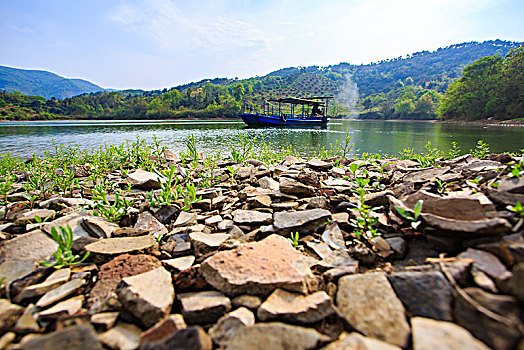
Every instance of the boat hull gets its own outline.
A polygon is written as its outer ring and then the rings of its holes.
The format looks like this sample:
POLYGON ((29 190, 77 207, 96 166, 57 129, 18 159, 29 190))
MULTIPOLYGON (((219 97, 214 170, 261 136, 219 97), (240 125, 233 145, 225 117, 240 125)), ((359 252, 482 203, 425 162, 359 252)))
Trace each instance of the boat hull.
POLYGON ((250 114, 239 114, 243 121, 249 126, 326 126, 328 121, 327 119, 317 118, 302 119, 298 118, 294 118, 290 117, 284 120, 277 116, 260 115, 250 114))

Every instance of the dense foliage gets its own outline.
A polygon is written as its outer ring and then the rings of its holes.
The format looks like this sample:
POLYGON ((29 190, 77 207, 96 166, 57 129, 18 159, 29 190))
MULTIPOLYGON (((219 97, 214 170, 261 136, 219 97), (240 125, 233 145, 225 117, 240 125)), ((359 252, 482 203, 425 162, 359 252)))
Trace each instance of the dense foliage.
MULTIPOLYGON (((235 117, 245 101, 260 105, 265 99, 290 96, 301 97, 328 95, 335 96, 335 102, 330 111, 331 116, 347 116, 358 110, 361 118, 384 119, 435 119, 442 95, 451 83, 460 77, 464 67, 482 57, 496 54, 503 55, 518 47, 519 43, 496 40, 481 43, 473 42, 454 45, 431 52, 426 51, 366 65, 353 65, 346 63, 325 67, 312 66, 281 69, 262 77, 258 76, 243 80, 220 78, 205 80, 156 91, 129 90, 113 92, 96 92, 59 100, 53 98, 49 100, 33 96, 25 96, 19 93, 3 93, 0 97, 0 118, 15 120, 64 118, 89 119, 129 119, 224 118, 235 117)), ((506 101, 516 94, 508 77, 506 83, 506 101)), ((505 69, 505 76, 518 75, 518 64, 505 69)), ((506 111, 512 116, 519 113, 506 111)), ((444 118, 458 117, 450 114, 444 118)))
POLYGON ((524 118, 524 49, 521 45, 518 49, 513 49, 504 58, 500 55, 483 57, 469 65, 464 69, 462 77, 451 85, 442 100, 439 110, 439 117, 444 120, 449 119, 473 121, 493 118, 498 120, 524 118))

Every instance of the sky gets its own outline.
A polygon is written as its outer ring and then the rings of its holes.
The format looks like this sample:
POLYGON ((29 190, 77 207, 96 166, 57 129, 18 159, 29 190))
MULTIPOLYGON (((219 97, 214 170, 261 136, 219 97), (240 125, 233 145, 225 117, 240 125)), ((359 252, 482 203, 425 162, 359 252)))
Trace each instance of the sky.
POLYGON ((86 79, 105 88, 125 89, 132 88, 149 90, 166 88, 202 79, 219 77, 236 78, 262 76, 280 68, 312 65, 325 66, 342 62, 365 64, 425 50, 431 51, 457 43, 498 39, 524 42, 524 0, 266 0, 137 0, 133 1, 113 0, 72 1, 68 0, 0 0, 0 65, 26 69, 38 69, 50 71, 65 77, 86 79))

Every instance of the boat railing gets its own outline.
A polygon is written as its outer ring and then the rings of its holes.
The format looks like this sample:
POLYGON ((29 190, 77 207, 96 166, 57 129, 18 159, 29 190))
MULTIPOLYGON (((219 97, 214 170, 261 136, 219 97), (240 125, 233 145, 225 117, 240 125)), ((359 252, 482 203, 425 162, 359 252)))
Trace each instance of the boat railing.
POLYGON ((303 109, 301 114, 290 113, 286 113, 277 106, 265 100, 260 112, 260 108, 245 100, 243 107, 243 114, 250 114, 259 115, 261 114, 267 116, 277 117, 285 119, 291 117, 295 119, 309 119, 317 117, 317 118, 321 118, 323 116, 313 116, 309 114, 303 109))

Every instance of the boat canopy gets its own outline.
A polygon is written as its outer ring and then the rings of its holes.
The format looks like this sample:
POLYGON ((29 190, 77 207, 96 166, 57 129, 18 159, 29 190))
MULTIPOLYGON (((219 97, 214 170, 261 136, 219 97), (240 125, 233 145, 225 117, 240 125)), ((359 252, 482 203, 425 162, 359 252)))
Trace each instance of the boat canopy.
POLYGON ((317 105, 324 106, 326 102, 320 101, 317 100, 327 99, 334 98, 330 96, 325 96, 327 97, 310 97, 305 99, 299 98, 288 97, 288 98, 273 99, 269 99, 268 102, 287 103, 289 103, 297 105, 317 105))

